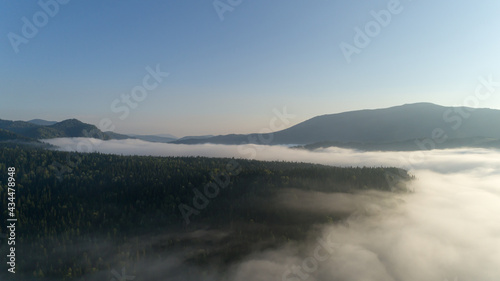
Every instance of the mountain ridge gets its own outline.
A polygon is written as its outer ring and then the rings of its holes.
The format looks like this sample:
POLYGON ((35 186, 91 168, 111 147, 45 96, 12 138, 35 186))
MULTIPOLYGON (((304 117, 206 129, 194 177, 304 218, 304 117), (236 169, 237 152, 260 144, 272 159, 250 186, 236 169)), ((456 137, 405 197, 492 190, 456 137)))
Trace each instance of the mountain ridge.
POLYGON ((238 145, 243 144, 284 145, 295 145, 302 148, 309 149, 334 146, 366 150, 397 150, 422 149, 417 143, 421 143, 427 139, 436 142, 428 148, 471 147, 496 147, 500 139, 500 110, 486 108, 452 107, 442 106, 430 103, 423 102, 378 109, 366 109, 316 116, 290 127, 273 133, 263 134, 239 134, 195 136, 184 137, 176 140, 158 135, 128 135, 111 132, 102 132, 96 126, 84 123, 76 119, 67 119, 51 125, 39 125, 29 121, 38 120, 42 123, 51 121, 36 119, 28 121, 13 121, 0 119, 1 138, 5 141, 11 141, 17 139, 24 141, 35 141, 39 139, 67 137, 91 137, 105 140, 114 139, 141 139, 146 141, 179 144, 199 144, 206 143, 238 145), (448 140, 445 145, 440 145, 440 138, 448 140))
POLYGON ((380 143, 389 142, 402 142, 410 139, 431 138, 436 129, 441 129, 448 138, 458 138, 479 137, 500 138, 500 130, 493 130, 499 127, 500 115, 500 110, 484 108, 452 107, 442 106, 430 103, 414 103, 379 109, 367 109, 317 116, 283 130, 267 134, 241 134, 221 135, 206 139, 194 139, 173 141, 173 143, 192 144, 208 143, 223 144, 240 144, 244 143, 261 144, 291 144, 304 145, 327 141, 342 142, 380 143), (262 140, 271 140, 267 142, 262 140))
POLYGON ((49 121, 42 119, 33 119, 31 120, 25 121, 36 125, 47 126, 53 125, 59 122, 55 121, 49 121))
POLYGON ((40 125, 24 121, 13 121, 0 119, 0 129, 16 134, 20 138, 25 138, 38 140, 39 139, 43 139, 63 137, 91 137, 106 140, 111 138, 101 131, 94 125, 84 123, 74 118, 61 121, 51 125, 40 125))

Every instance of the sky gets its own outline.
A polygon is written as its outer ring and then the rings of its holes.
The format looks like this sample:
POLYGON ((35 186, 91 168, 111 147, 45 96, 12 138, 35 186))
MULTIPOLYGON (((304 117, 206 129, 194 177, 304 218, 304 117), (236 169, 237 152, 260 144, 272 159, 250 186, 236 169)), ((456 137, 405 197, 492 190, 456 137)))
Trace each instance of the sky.
POLYGON ((301 0, 132 1, 64 0, 14 1, 0 0, 0 119, 17 120, 43 119, 57 121, 73 118, 99 126, 103 119, 118 133, 152 134, 169 133, 177 136, 258 132, 268 127, 276 113, 285 111, 294 117, 286 126, 291 126, 318 115, 370 108, 380 108, 418 102, 430 102, 446 106, 465 105, 500 109, 500 87, 493 82, 497 90, 487 97, 475 94, 482 78, 500 82, 500 38, 498 34, 500 2, 494 1, 366 0, 353 1, 301 0))

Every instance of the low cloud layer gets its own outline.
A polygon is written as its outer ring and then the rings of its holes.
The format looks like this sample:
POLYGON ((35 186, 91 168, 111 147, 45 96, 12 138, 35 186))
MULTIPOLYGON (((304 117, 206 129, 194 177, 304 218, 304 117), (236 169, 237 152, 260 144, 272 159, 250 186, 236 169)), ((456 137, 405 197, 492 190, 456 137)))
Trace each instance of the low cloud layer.
POLYGON ((486 149, 463 149, 424 151, 385 152, 366 152, 332 147, 313 151, 289 148, 284 146, 247 145, 219 145, 215 144, 185 145, 162 143, 155 143, 133 139, 104 141, 95 139, 81 138, 61 138, 45 140, 46 142, 56 146, 62 151, 98 152, 125 155, 182 156, 231 157, 269 161, 280 160, 342 166, 392 166, 404 168, 408 170, 417 170, 428 169, 444 173, 457 172, 463 170, 468 170, 478 167, 499 165, 497 160, 490 156, 491 151, 486 149))
MULTIPOLYGON (((240 262, 221 272, 204 271, 197 268, 190 268, 191 272, 204 272, 205 280, 339 280, 346 281, 365 280, 376 281, 467 280, 496 281, 500 275, 500 225, 497 220, 500 213, 500 151, 480 149, 463 149, 414 152, 363 152, 344 149, 330 148, 313 152, 273 146, 175 145, 171 144, 151 143, 135 140, 103 141, 93 140, 91 145, 84 145, 85 139, 55 139, 46 141, 68 151, 80 150, 129 155, 194 156, 249 158, 260 160, 283 160, 345 166, 394 166, 410 169, 417 178, 412 184, 413 193, 388 195, 381 193, 325 196, 319 193, 304 193, 299 196, 306 203, 297 205, 293 200, 287 200, 291 195, 285 191, 278 203, 284 207, 307 212, 319 212, 328 208, 332 202, 344 202, 337 205, 340 211, 353 212, 351 216, 342 223, 317 225, 317 230, 302 244, 288 243, 281 248, 253 253, 240 262)), ((152 261, 151 268, 157 270, 159 277, 168 265, 152 261)), ((181 272, 173 280, 192 280, 181 272)), ((179 256, 173 254, 172 260, 179 256)))
MULTIPOLYGON (((393 199, 374 197, 360 209, 366 211, 356 213, 342 224, 322 225, 322 235, 309 238, 305 251, 301 251, 302 246, 292 245, 270 252, 256 254, 237 266, 233 271, 237 273, 230 280, 370 280, 374 281, 469 280, 494 281, 500 276, 500 226, 497 221, 500 213, 499 173, 491 173, 491 169, 478 167, 467 172, 442 174, 431 171, 417 171, 418 180, 413 184, 416 193, 408 195, 395 195, 393 199), (320 248, 320 256, 315 252, 320 248)), ((322 199, 319 199, 319 206, 323 205, 322 199)), ((324 196, 324 200, 332 199, 324 196)))

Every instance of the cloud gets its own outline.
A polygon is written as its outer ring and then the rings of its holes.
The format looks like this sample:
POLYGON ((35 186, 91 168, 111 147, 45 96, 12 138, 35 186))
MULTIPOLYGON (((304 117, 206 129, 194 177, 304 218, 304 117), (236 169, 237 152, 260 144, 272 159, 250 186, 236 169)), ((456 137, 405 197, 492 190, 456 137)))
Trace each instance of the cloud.
MULTIPOLYGON (((355 194, 326 194, 289 189, 280 194, 275 203, 283 207, 300 212, 322 212, 334 210, 353 214, 342 223, 318 225, 302 243, 290 242, 279 248, 250 254, 243 260, 222 271, 209 270, 204 280, 339 280, 343 281, 364 280, 378 281, 467 280, 496 281, 500 275, 500 225, 497 220, 500 213, 500 150, 463 149, 404 152, 365 152, 335 148, 307 151, 275 146, 244 146, 256 153, 240 153, 243 147, 219 145, 180 145, 151 143, 135 140, 109 141, 93 141, 93 151, 130 155, 193 156, 250 158, 261 160, 283 160, 345 166, 394 166, 408 168, 418 177, 411 185, 414 192, 410 194, 393 194, 374 192, 355 194), (328 258, 321 261, 314 256, 321 253, 328 258), (302 200, 293 200, 294 196, 302 200)), ((60 146, 64 150, 73 150, 83 139, 53 139, 46 142, 60 146)), ((161 262, 152 262, 152 266, 162 272, 161 262)), ((190 272, 203 272, 198 267, 190 272)), ((180 273, 187 280, 192 280, 180 273)))

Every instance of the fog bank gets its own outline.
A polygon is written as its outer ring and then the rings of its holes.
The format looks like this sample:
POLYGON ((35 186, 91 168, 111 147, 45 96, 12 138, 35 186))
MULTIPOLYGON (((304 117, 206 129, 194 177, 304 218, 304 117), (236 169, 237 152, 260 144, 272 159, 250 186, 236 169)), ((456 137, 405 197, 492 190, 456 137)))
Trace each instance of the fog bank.
MULTIPOLYGON (((151 143, 136 140, 104 141, 92 140, 92 151, 129 155, 197 156, 248 158, 260 160, 283 160, 345 166, 394 166, 410 169, 417 178, 410 186, 415 191, 410 194, 369 193, 347 195, 341 194, 327 195, 302 191, 299 202, 292 200, 287 190, 276 202, 284 207, 305 212, 320 212, 334 205, 338 211, 353 212, 351 216, 342 223, 317 225, 317 229, 303 244, 288 243, 277 249, 254 253, 223 271, 204 270, 174 263, 168 264, 152 261, 148 268, 156 270, 154 276, 147 272, 148 280, 161 280, 173 265, 183 267, 169 280, 195 280, 204 276, 201 280, 340 280, 344 281, 363 280, 379 281, 464 280, 497 281, 500 275, 500 226, 498 219, 500 212, 500 152, 495 150, 470 149, 439 150, 420 152, 363 152, 345 149, 331 148, 319 150, 313 152, 274 146, 182 145, 151 143)), ((60 146, 62 150, 73 151, 86 139, 53 139, 46 142, 60 146)), ((179 260, 179 254, 172 253, 172 260, 179 260)))

